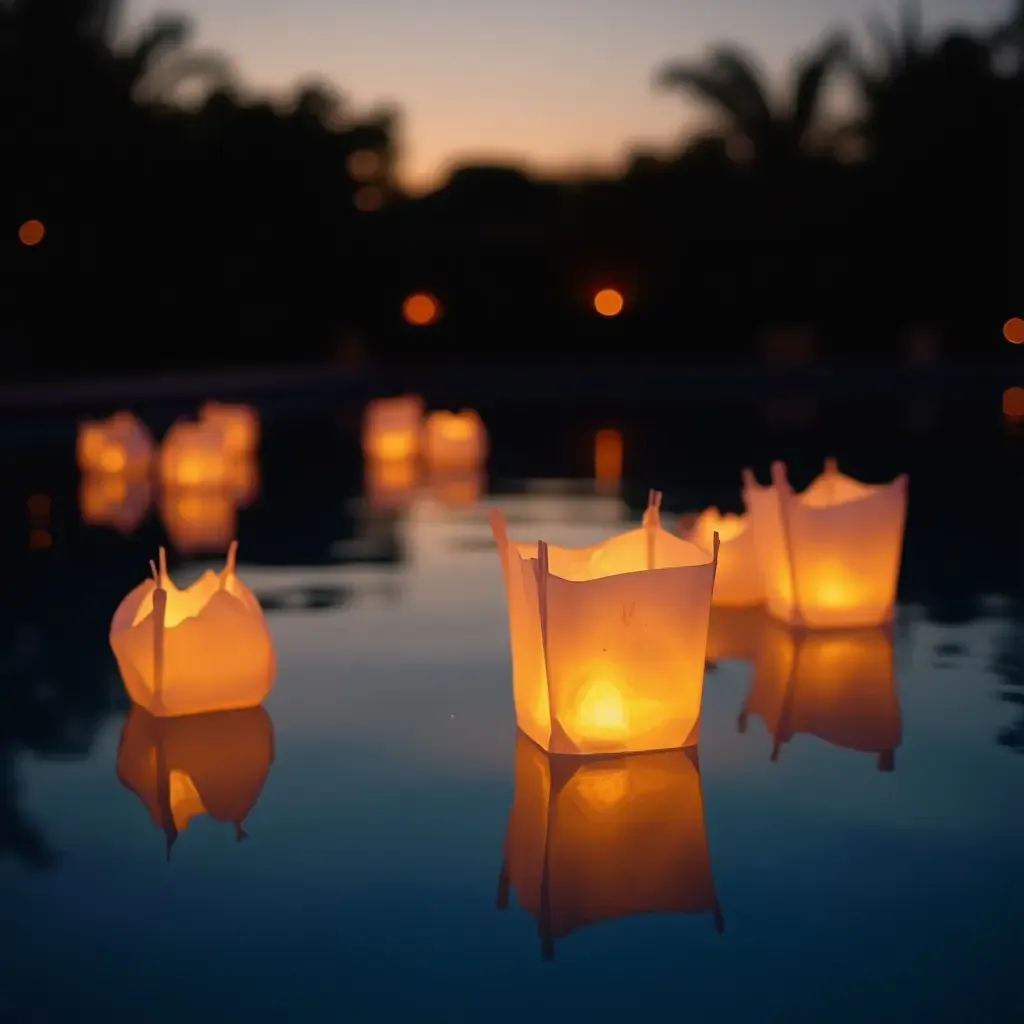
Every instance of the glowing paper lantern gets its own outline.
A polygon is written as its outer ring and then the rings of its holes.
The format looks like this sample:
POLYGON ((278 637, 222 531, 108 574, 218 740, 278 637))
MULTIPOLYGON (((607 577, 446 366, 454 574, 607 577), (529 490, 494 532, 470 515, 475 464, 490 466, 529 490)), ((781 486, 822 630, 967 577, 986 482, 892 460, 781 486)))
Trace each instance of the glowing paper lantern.
POLYGON ((416 458, 384 459, 371 457, 366 459, 364 466, 366 499, 371 509, 378 511, 401 511, 407 508, 416 495, 419 481, 419 466, 416 458))
POLYGON ((473 410, 463 410, 457 413, 445 410, 429 413, 424 426, 424 455, 431 465, 476 465, 487 457, 487 439, 486 430, 478 413, 473 410))
POLYGON ((667 749, 697 742, 710 607, 718 552, 717 537, 710 553, 661 529, 659 519, 660 493, 652 491, 642 526, 588 548, 563 548, 541 542, 529 544, 509 542, 503 514, 493 509, 490 520, 500 554, 506 588, 512 653, 514 701, 518 726, 539 745, 554 753, 588 754, 667 749))
POLYGON ((232 456, 250 456, 258 449, 260 436, 259 413, 251 406, 240 404, 223 404, 216 402, 206 402, 200 410, 200 421, 221 430, 223 447, 232 456))
POLYGON ((679 535, 710 552, 715 534, 720 538, 719 560, 715 578, 714 605, 749 606, 761 603, 764 598, 762 579, 758 566, 754 537, 749 515, 722 514, 717 507, 710 507, 698 515, 681 517, 678 526, 679 535))
POLYGON ((173 425, 163 440, 160 456, 160 473, 165 487, 208 487, 229 486, 238 473, 237 460, 225 445, 223 431, 217 426, 200 422, 179 421, 173 425))
POLYGON ((906 514, 907 476, 902 474, 889 484, 865 485, 839 472, 833 460, 827 460, 825 470, 801 495, 793 494, 783 462, 772 464, 772 486, 760 487, 749 469, 743 472, 743 497, 754 528, 754 538, 770 614, 789 624, 817 628, 841 628, 884 624, 893 618, 906 514))
POLYGON ((164 490, 160 499, 160 515, 173 547, 184 554, 212 553, 226 550, 236 535, 237 519, 237 505, 233 490, 223 487, 202 487, 184 488, 177 487, 164 490))
POLYGON ((894 670, 892 641, 888 629, 878 627, 852 630, 790 632, 776 623, 763 631, 752 684, 739 717, 739 730, 745 731, 750 714, 760 716, 773 739, 772 760, 777 760, 782 745, 800 733, 813 735, 836 747, 877 754, 879 770, 893 770, 894 752, 901 742, 901 718, 894 670))
POLYGON ((113 415, 106 420, 81 422, 78 427, 76 447, 76 455, 79 468, 86 472, 120 474, 132 477, 139 477, 148 474, 154 446, 152 435, 138 419, 130 413, 121 411, 113 415))
POLYGON ((364 413, 362 443, 364 455, 369 459, 389 460, 414 458, 419 452, 421 431, 423 420, 423 400, 418 396, 408 395, 394 398, 377 400, 370 403, 364 413))
POLYGON ((174 716, 251 707, 260 704, 272 687, 277 666, 274 650, 259 601, 235 574, 237 543, 231 542, 225 568, 217 575, 208 570, 186 590, 179 590, 167 574, 165 550, 161 547, 159 571, 151 562, 154 579, 144 581, 124 598, 112 619, 110 641, 130 699, 156 716, 174 716))
POLYGON ((553 957, 555 940, 598 922, 649 913, 712 914, 719 933, 724 925, 716 897, 705 826, 699 767, 695 748, 600 759, 578 759, 546 754, 520 733, 516 742, 513 804, 508 823, 498 891, 498 909, 508 907, 510 887, 514 887, 517 903, 537 920, 545 960, 553 957))
POLYGON ((193 818, 204 813, 216 821, 233 824, 236 840, 248 838, 242 826, 262 791, 274 759, 274 729, 269 713, 261 707, 174 718, 159 718, 136 706, 129 711, 118 748, 116 772, 120 783, 138 795, 146 807, 154 824, 165 832, 168 860, 172 845, 193 818))
POLYGON ((79 508, 82 521, 88 526, 109 526, 127 534, 135 530, 148 513, 152 498, 152 487, 147 477, 134 478, 124 474, 88 472, 81 478, 79 493, 79 508))

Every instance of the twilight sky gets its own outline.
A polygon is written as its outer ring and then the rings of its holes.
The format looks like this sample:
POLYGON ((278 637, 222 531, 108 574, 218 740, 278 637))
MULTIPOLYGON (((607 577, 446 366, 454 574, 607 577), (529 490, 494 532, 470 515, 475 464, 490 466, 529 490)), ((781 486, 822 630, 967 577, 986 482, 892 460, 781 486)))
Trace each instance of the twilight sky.
MULTIPOLYGON (((396 100, 403 110, 401 175, 408 185, 421 188, 442 182, 451 164, 469 159, 509 159, 552 170, 615 165, 635 143, 664 147, 699 123, 700 111, 676 96, 663 94, 651 88, 652 69, 668 58, 697 55, 709 44, 724 38, 750 47, 774 76, 784 70, 788 56, 816 41, 833 24, 861 26, 868 11, 896 18, 897 0, 387 0, 369 0, 357 5, 341 0, 128 0, 129 20, 134 25, 166 9, 192 15, 198 26, 197 43, 230 54, 242 79, 256 90, 276 92, 305 77, 330 79, 358 108, 396 100)), ((1009 14, 1011 0, 920 0, 927 27, 990 23, 1009 14)))

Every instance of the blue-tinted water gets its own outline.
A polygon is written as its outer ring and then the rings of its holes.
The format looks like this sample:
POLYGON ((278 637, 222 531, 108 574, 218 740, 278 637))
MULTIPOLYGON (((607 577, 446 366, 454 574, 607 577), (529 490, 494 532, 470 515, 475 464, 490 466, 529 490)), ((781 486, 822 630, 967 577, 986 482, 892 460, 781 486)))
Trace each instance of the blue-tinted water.
MULTIPOLYGON (((656 1019, 779 1021, 1007 1021, 1019 1019, 1024 909, 1024 764, 1020 707, 1024 638, 1018 515, 1002 508, 1019 495, 1020 450, 997 430, 963 433, 983 413, 970 408, 946 438, 900 435, 835 450, 857 475, 881 480, 900 468, 911 472, 911 510, 890 680, 884 650, 863 690, 828 689, 829 679, 780 680, 766 670, 777 634, 720 618, 704 693, 698 784, 690 763, 673 762, 641 829, 619 795, 640 776, 570 779, 545 819, 509 818, 513 803, 538 807, 546 792, 529 750, 517 758, 503 589, 485 511, 491 503, 506 508, 513 536, 582 545, 623 529, 649 483, 664 486, 670 510, 739 498, 736 453, 690 455, 685 446, 631 457, 627 427, 625 502, 577 483, 512 483, 501 471, 535 457, 544 476, 587 474, 573 443, 536 443, 507 426, 494 428, 490 495, 453 509, 422 492, 391 513, 374 512, 359 498, 356 441, 343 431, 324 440, 312 424, 267 424, 262 497, 241 519, 241 577, 265 600, 280 667, 263 716, 225 723, 218 739, 187 729, 161 737, 137 719, 124 739, 127 709, 105 633, 118 598, 142 578, 163 534, 152 516, 131 535, 79 524, 67 451, 8 464, 12 492, 0 712, 0 1009, 17 1021, 286 1021, 656 1019), (161 755, 174 776, 164 805, 146 781, 161 755), (32 494, 50 497, 49 511, 36 502, 36 542, 25 543, 24 508, 32 494), (693 909, 593 921, 621 907, 693 909), (589 792, 597 801, 593 828, 571 818, 589 792), (503 864, 512 883, 508 909, 498 910, 503 864), (169 805, 180 818, 168 861, 169 805)), ((760 439, 815 467, 830 436, 804 432, 760 439)), ((171 555, 179 583, 207 564, 171 555)))

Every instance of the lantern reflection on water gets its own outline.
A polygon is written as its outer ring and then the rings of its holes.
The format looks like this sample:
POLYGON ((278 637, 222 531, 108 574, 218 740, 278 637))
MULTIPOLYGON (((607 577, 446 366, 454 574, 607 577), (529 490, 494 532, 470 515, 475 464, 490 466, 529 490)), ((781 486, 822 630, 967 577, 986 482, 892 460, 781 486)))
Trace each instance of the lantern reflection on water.
POLYGON ((479 501, 485 489, 485 473, 477 466, 430 466, 427 471, 425 484, 427 492, 434 501, 447 508, 464 508, 473 506, 479 501))
POLYGON ((406 509, 415 497, 419 479, 419 468, 417 460, 412 457, 397 459, 384 459, 367 457, 364 464, 365 480, 364 485, 366 498, 370 508, 376 511, 400 511, 406 509))
POLYGON ((714 605, 733 606, 749 606, 763 602, 764 592, 749 515, 722 514, 718 508, 712 507, 695 516, 681 517, 677 531, 680 536, 710 551, 714 535, 718 534, 720 541, 719 557, 713 599, 714 605))
POLYGON ((194 816, 206 814, 216 821, 234 824, 236 840, 247 838, 242 826, 260 795, 274 759, 274 733, 272 720, 266 710, 260 707, 167 719, 156 717, 135 706, 129 712, 118 748, 116 772, 121 784, 138 795, 147 808, 153 823, 165 832, 168 860, 172 845, 194 816))
POLYGON ((802 494, 794 495, 783 463, 772 464, 773 485, 762 488, 748 469, 743 472, 743 497, 754 526, 754 537, 770 614, 788 624, 813 628, 841 628, 880 625, 891 621, 894 609, 906 513, 907 476, 903 474, 887 485, 865 485, 839 472, 833 460, 827 460, 825 470, 802 494))
POLYGON ((124 533, 130 533, 135 530, 148 513, 152 498, 152 487, 147 477, 133 478, 123 474, 90 472, 82 475, 79 492, 79 511, 83 522, 90 526, 110 526, 124 533))
POLYGON ((487 457, 487 434, 479 414, 473 410, 463 410, 457 413, 445 410, 433 411, 427 416, 424 427, 424 454, 428 463, 436 466, 477 465, 487 457))
POLYGON ((389 460, 403 460, 415 458, 419 452, 421 431, 423 423, 423 400, 419 396, 408 395, 392 398, 375 400, 366 407, 363 418, 362 447, 366 459, 389 460))
POLYGON ((85 472, 120 474, 132 477, 140 477, 148 473, 153 452, 154 444, 152 436, 146 427, 131 413, 122 411, 113 415, 106 420, 81 422, 78 427, 76 445, 76 457, 79 468, 85 472))
POLYGON ((901 718, 895 678, 892 640, 888 629, 881 627, 848 630, 791 632, 775 622, 762 631, 752 684, 739 718, 739 729, 745 731, 749 715, 761 717, 773 739, 772 761, 777 759, 782 745, 799 733, 811 734, 834 746, 878 755, 878 765, 881 770, 893 770, 895 750, 901 743, 901 718))
POLYGON ((151 564, 155 578, 144 581, 123 599, 111 622, 110 641, 127 691, 133 702, 160 716, 186 715, 256 706, 272 688, 276 667, 274 650, 259 601, 235 574, 237 544, 232 541, 224 570, 219 575, 207 570, 195 583, 181 591, 168 576, 165 551, 161 547, 159 569, 151 564))
POLYGON ((503 514, 493 509, 491 523, 501 559, 506 589, 513 668, 514 702, 518 726, 542 747, 556 753, 604 753, 667 749, 697 742, 709 616, 718 544, 712 554, 661 529, 659 519, 660 493, 652 492, 642 526, 588 548, 571 549, 540 543, 526 544, 508 541, 503 514))
POLYGON ((582 759, 546 754, 523 735, 516 735, 513 806, 508 821, 498 893, 498 909, 506 909, 511 885, 519 905, 537 920, 545 960, 553 956, 555 939, 602 921, 648 913, 713 914, 717 930, 724 928, 714 888, 705 825, 699 768, 696 748, 599 759, 582 759))

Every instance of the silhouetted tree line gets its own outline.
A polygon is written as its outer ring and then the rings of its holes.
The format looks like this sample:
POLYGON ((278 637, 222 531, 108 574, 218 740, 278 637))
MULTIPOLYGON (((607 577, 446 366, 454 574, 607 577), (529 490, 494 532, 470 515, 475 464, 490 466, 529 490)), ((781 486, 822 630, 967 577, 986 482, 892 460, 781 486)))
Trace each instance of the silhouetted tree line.
POLYGON ((189 23, 168 16, 123 41, 118 0, 0 0, 0 113, 9 182, 4 246, 13 272, 3 274, 1 336, 6 374, 24 377, 350 358, 391 359, 659 353, 708 362, 758 356, 765 332, 796 328, 812 332, 817 345, 782 346, 780 357, 899 357, 899 338, 912 327, 934 330, 946 355, 986 359, 1008 356, 999 326, 1021 310, 1024 222, 1024 9, 989 33, 926 35, 910 7, 897 27, 871 22, 872 49, 863 49, 839 32, 795 62, 788 97, 775 99, 753 57, 728 45, 657 70, 655 86, 696 95, 719 113, 718 130, 689 141, 674 159, 638 155, 621 179, 553 183, 504 167, 464 168, 427 198, 404 198, 395 184, 396 116, 390 109, 361 117, 323 83, 301 85, 287 105, 245 98, 225 57, 193 51, 189 23), (418 288, 438 296, 443 314, 436 324, 411 328, 402 321, 402 299, 418 288), (821 115, 824 96, 844 82, 855 86, 860 114, 847 123, 831 124, 821 115), (615 287, 626 298, 623 315, 606 321, 595 315, 591 298, 601 287, 615 287), (18 225, 35 217, 46 235, 32 247, 18 241, 18 225))

